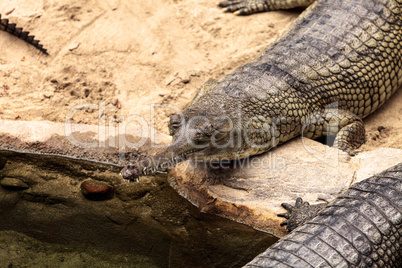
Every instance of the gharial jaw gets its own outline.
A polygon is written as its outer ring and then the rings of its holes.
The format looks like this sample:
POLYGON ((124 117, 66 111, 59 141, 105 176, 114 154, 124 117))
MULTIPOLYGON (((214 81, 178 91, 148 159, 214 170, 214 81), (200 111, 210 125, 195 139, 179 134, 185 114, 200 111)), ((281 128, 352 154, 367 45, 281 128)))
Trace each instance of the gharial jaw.
POLYGON ((245 137, 255 132, 255 128, 250 128, 251 133, 247 133, 247 128, 244 127, 243 118, 239 121, 238 113, 231 112, 223 109, 211 108, 212 111, 219 111, 226 116, 210 114, 204 111, 209 109, 187 109, 180 115, 173 115, 170 120, 169 131, 173 138, 173 143, 162 153, 147 158, 128 165, 123 169, 121 173, 124 179, 132 181, 137 181, 140 176, 155 173, 159 171, 175 165, 180 162, 189 159, 200 160, 210 162, 233 160, 240 159, 270 150, 266 147, 267 143, 260 144, 256 143, 255 134, 247 143, 245 137))
POLYGON ((238 137, 237 128, 228 123, 231 120, 220 120, 206 116, 202 117, 191 114, 187 115, 184 112, 184 115, 172 115, 168 130, 173 137, 173 143, 163 152, 132 164, 127 165, 121 172, 124 179, 133 181, 137 180, 139 176, 155 173, 158 171, 163 170, 187 159, 208 160, 216 160, 220 157, 227 159, 235 158, 237 152, 242 151, 238 144, 231 142, 238 137))
POLYGON ((166 150, 160 154, 146 158, 146 159, 135 162, 136 163, 129 164, 125 167, 123 169, 121 172, 123 179, 130 181, 134 181, 138 182, 138 177, 156 173, 159 171, 165 170, 170 167, 175 165, 178 163, 190 158, 194 154, 199 150, 192 150, 184 153, 176 154, 172 154, 170 150, 166 150))
POLYGON ((191 159, 199 161, 214 162, 220 161, 235 160, 242 159, 254 155, 258 152, 258 149, 252 148, 245 149, 240 147, 228 148, 217 150, 212 146, 201 149, 199 148, 190 148, 184 151, 179 147, 180 150, 175 151, 176 146, 173 144, 161 153, 154 156, 147 157, 147 158, 128 165, 121 171, 121 174, 125 180, 138 182, 138 177, 154 174, 160 171, 165 171, 166 169, 186 160, 191 159))

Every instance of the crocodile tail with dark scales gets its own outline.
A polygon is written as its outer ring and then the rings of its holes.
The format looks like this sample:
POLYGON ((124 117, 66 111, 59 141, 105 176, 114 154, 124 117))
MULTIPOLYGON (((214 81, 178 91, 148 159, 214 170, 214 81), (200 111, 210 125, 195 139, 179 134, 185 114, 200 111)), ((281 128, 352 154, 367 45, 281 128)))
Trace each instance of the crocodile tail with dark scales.
POLYGON ((390 267, 402 267, 402 162, 389 169, 353 185, 325 208, 314 218, 296 229, 286 237, 276 243, 245 266, 250 268, 287 267, 390 267))
POLYGON ((49 55, 47 51, 40 42, 40 41, 35 39, 33 35, 29 35, 29 31, 25 31, 20 27, 16 27, 16 23, 9 23, 9 19, 2 19, 0 13, 0 30, 6 31, 7 32, 23 40, 32 45, 42 52, 43 53, 47 55, 49 55))

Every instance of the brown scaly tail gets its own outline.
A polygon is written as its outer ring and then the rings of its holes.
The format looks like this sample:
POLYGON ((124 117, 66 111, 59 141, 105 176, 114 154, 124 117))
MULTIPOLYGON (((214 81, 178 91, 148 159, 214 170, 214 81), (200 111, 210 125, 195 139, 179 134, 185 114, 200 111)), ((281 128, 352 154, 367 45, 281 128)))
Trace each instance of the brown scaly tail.
POLYGON ((29 35, 29 31, 25 31, 20 27, 16 27, 16 23, 9 23, 9 19, 1 19, 1 13, 0 16, 0 30, 6 31, 7 32, 23 40, 32 45, 45 54, 48 55, 47 49, 43 48, 43 44, 39 44, 40 40, 35 40, 33 35, 29 35))

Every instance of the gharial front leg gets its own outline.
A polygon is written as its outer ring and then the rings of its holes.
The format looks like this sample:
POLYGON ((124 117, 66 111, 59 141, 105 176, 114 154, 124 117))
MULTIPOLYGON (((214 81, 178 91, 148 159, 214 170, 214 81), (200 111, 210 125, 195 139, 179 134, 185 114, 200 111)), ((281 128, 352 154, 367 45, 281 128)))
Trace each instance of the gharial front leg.
POLYGON ((335 136, 333 147, 334 147, 346 152, 352 156, 358 152, 356 151, 365 141, 365 129, 361 119, 350 111, 334 108, 330 108, 323 111, 319 111, 311 114, 304 124, 303 131, 303 137, 314 139, 325 136, 335 136))
POLYGON ((306 7, 312 4, 316 0, 229 0, 218 3, 220 7, 225 7, 224 12, 234 12, 235 15, 248 15, 261 12, 277 10, 285 9, 289 9, 299 7, 306 7))

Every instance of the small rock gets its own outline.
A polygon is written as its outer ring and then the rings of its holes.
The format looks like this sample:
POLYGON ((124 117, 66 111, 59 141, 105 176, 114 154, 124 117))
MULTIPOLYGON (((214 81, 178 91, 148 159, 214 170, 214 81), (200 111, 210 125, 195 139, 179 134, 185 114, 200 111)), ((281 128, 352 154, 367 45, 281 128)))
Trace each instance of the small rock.
POLYGON ((191 81, 190 78, 185 78, 184 80, 183 78, 181 82, 185 84, 191 83, 189 82, 191 81))
POLYGON ((54 96, 54 92, 52 91, 45 91, 44 93, 43 91, 43 96, 46 98, 50 98, 54 96))
POLYGON ((116 196, 120 199, 124 201, 129 201, 139 199, 143 197, 148 193, 152 191, 155 187, 153 184, 149 183, 123 183, 118 186, 116 190, 116 196))
POLYGON ((8 190, 25 190, 29 188, 29 185, 17 178, 5 177, 0 181, 0 185, 4 188, 8 190))
POLYGON ((11 76, 16 79, 19 79, 21 77, 21 73, 18 71, 16 71, 12 73, 11 76))
POLYGON ((115 98, 117 99, 115 99, 112 101, 112 105, 116 107, 117 109, 121 109, 121 101, 120 103, 119 99, 115 98))
POLYGON ((80 43, 73 43, 69 48, 70 51, 72 51, 76 49, 80 46, 80 43))
POLYGON ((113 186, 105 182, 98 181, 92 180, 88 179, 90 180, 85 180, 81 185, 81 191, 85 198, 89 199, 90 200, 97 201, 108 200, 113 198, 115 193, 115 190, 113 186))
POLYGON ((378 126, 377 130, 380 132, 386 129, 384 126, 378 126))

